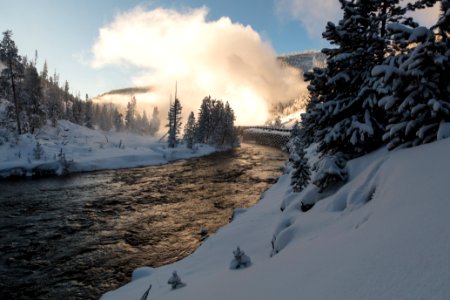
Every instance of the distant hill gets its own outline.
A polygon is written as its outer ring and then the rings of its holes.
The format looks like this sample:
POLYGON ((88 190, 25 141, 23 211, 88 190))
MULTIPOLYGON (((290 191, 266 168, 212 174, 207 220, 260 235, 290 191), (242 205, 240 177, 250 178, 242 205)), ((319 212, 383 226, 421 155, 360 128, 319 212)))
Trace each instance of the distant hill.
POLYGON ((313 50, 309 51, 302 52, 296 53, 292 53, 280 55, 277 58, 281 63, 297 68, 305 72, 311 69, 316 66, 324 66, 326 58, 324 54, 319 51, 313 50))

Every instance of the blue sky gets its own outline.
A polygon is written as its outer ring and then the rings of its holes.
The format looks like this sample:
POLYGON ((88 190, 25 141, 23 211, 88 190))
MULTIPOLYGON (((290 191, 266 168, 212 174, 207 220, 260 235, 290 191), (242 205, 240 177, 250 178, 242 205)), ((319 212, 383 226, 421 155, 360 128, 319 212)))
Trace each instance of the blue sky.
MULTIPOLYGON (((47 60, 50 73, 58 71, 61 81, 68 80, 72 91, 93 96, 112 89, 127 87, 137 83, 133 78, 143 70, 143 66, 135 63, 121 63, 118 57, 98 68, 93 68, 93 48, 100 40, 99 33, 101 28, 110 28, 117 18, 139 6, 145 11, 152 11, 160 7, 181 13, 189 14, 189 9, 208 8, 204 23, 214 23, 222 17, 230 17, 232 24, 250 25, 262 40, 270 44, 274 51, 279 54, 321 48, 327 45, 320 37, 326 21, 337 20, 340 14, 338 0, 332 0, 206 0, 149 0, 145 1, 131 0, 0 0, 0 10, 2 14, 0 21, 0 31, 12 29, 20 54, 34 57, 35 49, 39 52, 38 69, 47 60)), ((144 71, 148 72, 153 66, 145 66, 144 71)), ((146 45, 150 47, 158 47, 158 45, 146 45)), ((150 22, 151 27, 156 24, 150 22)), ((139 38, 146 39, 145 35, 139 38)), ((194 45, 182 45, 190 47, 194 45)))
POLYGON ((314 39, 309 36, 298 21, 279 14, 274 0, 218 1, 217 0, 167 1, 107 0, 79 0, 75 1, 63 0, 0 0, 0 10, 2 14, 0 21, 0 30, 12 29, 15 40, 21 54, 33 57, 34 51, 38 49, 40 67, 46 58, 51 74, 56 70, 60 75, 61 80, 68 80, 74 92, 78 91, 83 95, 87 93, 94 95, 113 88, 121 88, 131 84, 130 78, 136 70, 134 67, 127 67, 105 66, 100 69, 93 69, 87 62, 91 55, 91 49, 98 37, 100 28, 112 22, 118 14, 129 10, 139 5, 152 9, 158 7, 162 7, 180 10, 205 6, 209 9, 207 20, 212 21, 216 20, 223 16, 228 16, 233 22, 249 25, 265 40, 269 42, 277 53, 284 53, 319 48, 324 45, 318 38, 314 39))

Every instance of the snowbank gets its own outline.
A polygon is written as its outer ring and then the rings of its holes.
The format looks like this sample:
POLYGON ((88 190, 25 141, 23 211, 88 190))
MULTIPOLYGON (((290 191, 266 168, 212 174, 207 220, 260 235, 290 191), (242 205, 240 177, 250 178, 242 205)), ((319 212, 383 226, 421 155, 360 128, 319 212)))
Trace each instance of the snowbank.
POLYGON ((35 136, 30 134, 20 136, 17 141, 12 140, 0 146, 0 177, 17 176, 30 176, 40 172, 46 174, 61 174, 63 167, 60 157, 61 150, 69 164, 69 172, 75 172, 122 168, 137 167, 149 165, 163 164, 175 160, 205 155, 214 152, 215 148, 205 145, 198 145, 197 149, 193 150, 187 148, 183 145, 173 149, 167 147, 165 142, 159 142, 157 138, 126 133, 113 133, 94 130, 65 121, 59 121, 56 127, 46 126, 39 131, 35 136), (42 148, 42 153, 40 159, 36 159, 35 151, 38 141, 42 148))
POLYGON ((303 214, 299 208, 303 195, 292 193, 289 184, 290 178, 288 174, 281 176, 277 184, 267 191, 259 203, 245 212, 236 216, 234 220, 209 239, 192 255, 176 263, 155 269, 145 268, 137 270, 135 280, 117 290, 106 293, 101 299, 106 300, 140 299, 150 284, 153 286, 147 299, 215 299, 219 300, 244 299, 450 299, 450 228, 448 224, 450 208, 448 179, 450 175, 450 138, 433 143, 414 148, 388 152, 383 149, 348 163, 349 181, 334 194, 319 201, 310 211, 303 214), (229 265, 237 245, 251 258, 252 265, 246 269, 230 270, 229 265), (167 281, 175 269, 186 286, 173 291, 167 281), (284 212, 279 211, 281 202, 285 205, 284 212))

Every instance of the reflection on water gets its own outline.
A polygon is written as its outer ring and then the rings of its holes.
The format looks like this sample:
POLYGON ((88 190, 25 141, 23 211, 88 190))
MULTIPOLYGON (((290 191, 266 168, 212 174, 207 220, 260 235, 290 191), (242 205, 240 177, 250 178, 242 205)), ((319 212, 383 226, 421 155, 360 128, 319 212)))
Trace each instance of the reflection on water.
POLYGON ((0 182, 0 299, 98 299, 100 295, 129 281, 132 270, 141 266, 158 266, 176 261, 188 255, 198 247, 200 227, 205 226, 211 234, 229 221, 233 208, 251 206, 257 202, 262 192, 275 182, 286 157, 284 153, 272 148, 244 144, 241 148, 200 158, 177 162, 167 165, 132 169, 105 171, 74 175, 69 177, 36 180, 0 182))

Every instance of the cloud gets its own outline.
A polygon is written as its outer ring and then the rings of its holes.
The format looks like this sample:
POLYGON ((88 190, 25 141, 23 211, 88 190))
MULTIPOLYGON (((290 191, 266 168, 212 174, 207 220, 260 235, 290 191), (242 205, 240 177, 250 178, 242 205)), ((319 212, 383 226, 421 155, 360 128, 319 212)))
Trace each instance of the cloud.
POLYGON ((321 34, 325 29, 326 23, 329 21, 336 22, 341 17, 342 13, 341 13, 339 1, 335 0, 278 0, 276 3, 276 11, 278 15, 283 17, 286 16, 301 23, 310 37, 319 39, 321 38, 321 34))
MULTIPOLYGON (((325 29, 326 23, 330 21, 337 23, 338 20, 342 18, 342 12, 340 8, 340 4, 338 0, 278 0, 276 3, 276 11, 279 16, 284 17, 286 16, 301 23, 311 38, 321 38, 321 34, 325 29)), ((429 8, 415 12, 411 14, 417 22, 425 26, 432 26, 436 21, 439 14, 439 5, 435 5, 433 8, 429 8)), ((402 0, 405 3, 410 1, 402 0)))
POLYGON ((169 103, 169 94, 174 92, 175 81, 178 81, 178 95, 182 103, 185 116, 191 111, 197 111, 202 99, 207 95, 230 102, 236 113, 238 124, 261 124, 266 121, 271 103, 292 99, 298 96, 304 84, 298 71, 288 68, 281 68, 276 59, 276 55, 271 46, 262 40, 258 33, 249 26, 233 23, 226 16, 213 21, 206 21, 208 11, 205 7, 181 11, 159 8, 148 10, 140 7, 118 15, 112 23, 100 29, 99 36, 92 49, 93 53, 92 67, 99 68, 112 65, 123 67, 132 67, 141 70, 132 80, 136 86, 151 86, 155 88, 151 97, 147 95, 147 102, 160 105, 169 103))

